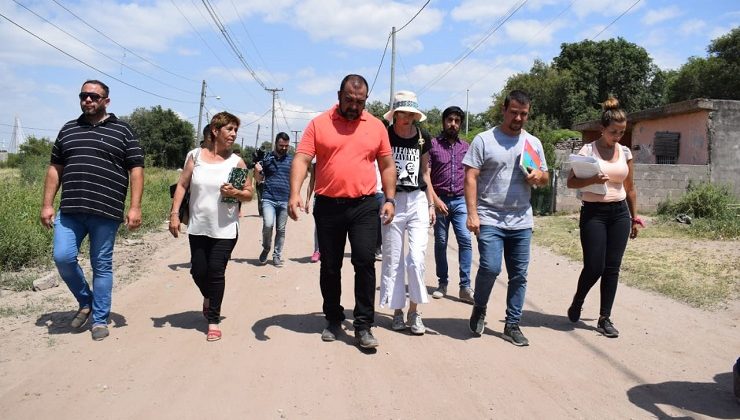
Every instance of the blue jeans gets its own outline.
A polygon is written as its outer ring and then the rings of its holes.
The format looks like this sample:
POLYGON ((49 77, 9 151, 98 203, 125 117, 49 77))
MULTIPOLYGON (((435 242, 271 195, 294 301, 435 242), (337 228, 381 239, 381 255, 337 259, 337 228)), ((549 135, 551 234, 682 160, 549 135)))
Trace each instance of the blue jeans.
POLYGON ((454 197, 438 197, 445 203, 448 209, 448 213, 447 217, 438 212, 434 228, 434 236, 435 240, 434 251, 436 267, 436 274, 439 282, 439 286, 447 286, 448 280, 447 248, 449 233, 449 227, 451 222, 458 245, 459 273, 459 285, 461 288, 466 287, 470 287, 470 275, 472 259, 472 244, 470 231, 466 228, 467 211, 464 196, 454 197))
POLYGON ((494 283, 501 270, 502 252, 505 262, 508 276, 506 323, 519 323, 525 298, 527 282, 527 273, 530 255, 530 245, 532 232, 531 228, 516 230, 507 230, 488 225, 481 225, 478 237, 478 245, 480 256, 480 265, 476 276, 474 300, 475 306, 486 308, 494 283))
POLYGON ((286 201, 274 201, 263 198, 262 204, 263 230, 262 228, 263 240, 262 245, 265 250, 270 251, 272 243, 272 232, 277 220, 275 238, 275 248, 273 256, 282 257, 282 250, 285 239, 285 231, 288 215, 286 201))
POLYGON ((120 221, 90 214, 71 214, 58 212, 54 224, 53 251, 53 258, 60 275, 77 300, 80 308, 92 307, 92 325, 106 325, 110 314, 113 280, 112 259, 115 240, 120 221), (90 245, 90 259, 93 273, 92 286, 92 291, 77 260, 81 243, 88 234, 90 245))

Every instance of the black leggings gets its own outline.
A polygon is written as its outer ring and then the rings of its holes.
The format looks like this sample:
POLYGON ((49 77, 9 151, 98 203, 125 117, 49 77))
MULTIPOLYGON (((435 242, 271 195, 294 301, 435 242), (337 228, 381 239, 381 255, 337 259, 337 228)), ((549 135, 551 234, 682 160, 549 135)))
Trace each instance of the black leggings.
POLYGON ((191 274, 203 297, 210 300, 206 316, 209 324, 220 324, 220 311, 225 289, 225 269, 238 239, 220 239, 196 235, 189 235, 189 240, 191 251, 191 274))
POLYGON ((601 203, 584 202, 580 212, 580 237, 583 253, 583 261, 584 265, 578 281, 577 290, 573 299, 573 303, 578 306, 582 305, 588 293, 600 277, 601 279, 600 289, 601 293, 600 316, 609 317, 614 302, 618 284, 619 271, 631 228, 631 217, 625 200, 619 202, 601 203))

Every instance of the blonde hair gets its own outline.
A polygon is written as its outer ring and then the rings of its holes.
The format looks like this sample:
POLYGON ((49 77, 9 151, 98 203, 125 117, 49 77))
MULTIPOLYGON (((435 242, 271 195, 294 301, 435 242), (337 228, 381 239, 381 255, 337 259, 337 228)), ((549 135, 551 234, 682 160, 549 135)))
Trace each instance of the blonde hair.
POLYGON ((618 100, 615 97, 611 96, 606 100, 602 104, 603 111, 601 117, 601 123, 603 127, 607 127, 613 122, 621 123, 622 122, 626 122, 627 118, 626 112, 620 108, 618 100))

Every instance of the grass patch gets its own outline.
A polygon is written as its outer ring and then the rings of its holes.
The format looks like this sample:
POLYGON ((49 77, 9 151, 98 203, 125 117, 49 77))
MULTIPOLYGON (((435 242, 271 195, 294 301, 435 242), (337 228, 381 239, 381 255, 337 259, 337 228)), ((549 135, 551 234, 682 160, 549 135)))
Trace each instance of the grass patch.
MULTIPOLYGON (((51 258, 53 233, 42 226, 39 221, 39 212, 42 199, 44 174, 48 159, 29 160, 19 169, 3 169, 0 173, 0 228, 0 288, 17 291, 30 290, 34 276, 23 276, 22 272, 38 268, 50 269, 54 266, 51 258)), ((176 181, 179 175, 178 171, 156 168, 146 168, 145 173, 145 182, 142 206, 143 210, 143 226, 135 232, 129 232, 123 224, 119 230, 119 239, 140 236, 152 231, 161 229, 162 224, 167 220, 171 202, 168 186, 176 181)), ((87 240, 81 246, 83 255, 87 253, 87 240)), ((57 207, 61 191, 57 194, 55 206, 57 207)))
MULTIPOLYGON (((695 238, 688 226, 660 221, 656 223, 651 222, 647 229, 643 229, 637 239, 629 241, 622 264, 620 281, 635 287, 660 293, 695 307, 711 308, 733 299, 740 298, 740 252, 736 241, 714 241, 695 238)), ((582 261, 582 255, 579 236, 577 215, 541 217, 537 218, 534 239, 537 244, 548 248, 575 261, 582 261)))

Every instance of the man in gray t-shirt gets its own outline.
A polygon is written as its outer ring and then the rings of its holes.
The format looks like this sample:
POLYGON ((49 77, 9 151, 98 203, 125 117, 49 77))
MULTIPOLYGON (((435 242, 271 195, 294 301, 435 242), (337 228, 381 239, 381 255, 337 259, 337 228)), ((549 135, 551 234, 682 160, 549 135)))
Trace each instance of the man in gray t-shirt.
POLYGON ((503 338, 518 346, 525 346, 529 344, 518 326, 525 297, 533 220, 533 215, 530 203, 531 187, 547 185, 549 181, 548 170, 541 141, 522 129, 528 118, 531 100, 527 94, 515 89, 505 97, 503 109, 504 123, 476 136, 463 160, 465 167, 465 185, 464 190, 468 215, 467 228, 477 236, 480 258, 480 263, 475 282, 475 301, 469 325, 471 330, 478 337, 484 332, 487 304, 495 281, 501 270, 502 254, 509 274, 506 316, 503 338), (538 168, 529 168, 526 176, 519 163, 526 146, 531 156, 540 161, 538 168))

